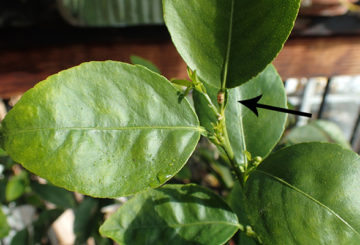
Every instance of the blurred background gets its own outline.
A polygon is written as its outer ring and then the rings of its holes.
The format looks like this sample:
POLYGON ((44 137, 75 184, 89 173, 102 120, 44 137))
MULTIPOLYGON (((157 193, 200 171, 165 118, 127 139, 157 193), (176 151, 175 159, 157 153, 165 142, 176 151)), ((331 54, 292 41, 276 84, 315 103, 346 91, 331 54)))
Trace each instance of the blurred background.
MULTIPOLYGON (((186 66, 174 48, 163 22, 161 0, 2 0, 0 4, 0 121, 25 92, 48 76, 86 61, 97 60, 115 60, 150 65, 146 60, 154 64, 161 73, 169 78, 187 78, 186 66)), ((360 3, 356 0, 303 0, 301 10, 294 29, 284 48, 274 62, 284 82, 290 108, 313 113, 313 119, 289 117, 286 131, 281 141, 275 150, 283 146, 308 141, 319 141, 334 142, 360 153, 360 3)), ((113 244, 107 239, 101 238, 97 231, 104 218, 128 199, 122 197, 116 200, 96 199, 68 192, 54 186, 24 170, 20 165, 14 162, 0 148, 0 244, 113 244)), ((202 140, 189 163, 172 182, 179 183, 193 182, 208 186, 225 197, 234 183, 231 172, 214 147, 202 140)), ((237 244, 234 238, 229 244, 237 244)))

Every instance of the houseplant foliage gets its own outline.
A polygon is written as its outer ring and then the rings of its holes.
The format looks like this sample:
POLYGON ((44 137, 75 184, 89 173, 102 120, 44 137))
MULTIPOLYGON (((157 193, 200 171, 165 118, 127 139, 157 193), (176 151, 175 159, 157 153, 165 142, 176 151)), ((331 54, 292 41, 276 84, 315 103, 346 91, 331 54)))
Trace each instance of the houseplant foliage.
POLYGON ((238 244, 330 244, 360 244, 359 155, 336 144, 312 142, 294 145, 270 154, 284 131, 286 115, 276 112, 260 112, 259 119, 236 101, 263 94, 263 102, 286 108, 286 99, 281 80, 271 62, 281 48, 292 28, 300 2, 293 0, 279 1, 209 0, 199 1, 163 0, 165 20, 175 45, 189 67, 188 72, 190 80, 169 80, 139 64, 135 66, 113 61, 86 63, 51 76, 28 91, 2 122, 0 140, 2 146, 12 158, 31 171, 59 186, 91 196, 108 198, 135 195, 102 225, 100 233, 122 244, 224 244, 239 230, 238 244), (217 146, 222 157, 232 170, 237 183, 229 197, 229 205, 221 197, 209 190, 193 184, 183 185, 163 185, 183 168, 199 140, 201 134, 217 146), (193 89, 194 110, 184 96, 193 89), (187 87, 183 93, 170 83, 187 87))

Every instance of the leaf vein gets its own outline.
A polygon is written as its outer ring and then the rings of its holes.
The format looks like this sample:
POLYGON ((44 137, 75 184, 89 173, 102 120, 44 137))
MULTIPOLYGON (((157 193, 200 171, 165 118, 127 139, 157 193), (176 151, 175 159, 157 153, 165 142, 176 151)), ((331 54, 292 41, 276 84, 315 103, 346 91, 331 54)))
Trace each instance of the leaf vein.
MULTIPOLYGON (((131 227, 131 229, 154 229, 155 225, 157 229, 158 228, 163 228, 168 227, 173 228, 186 227, 190 226, 207 225, 227 225, 236 227, 240 229, 241 227, 242 229, 242 225, 228 222, 220 221, 207 221, 205 222, 196 222, 184 224, 181 223, 177 224, 165 224, 167 225, 162 224, 158 225, 159 224, 154 225, 154 224, 149 225, 145 225, 141 226, 131 227)), ((129 230, 129 228, 126 228, 126 230, 129 230)), ((118 230, 117 228, 116 230, 118 230)))
POLYGON ((301 194, 314 202, 327 210, 334 215, 342 222, 347 226, 356 234, 360 237, 360 233, 354 228, 344 219, 337 213, 329 207, 327 206, 323 203, 313 197, 300 189, 292 185, 286 181, 278 177, 266 172, 260 170, 256 170, 254 171, 265 175, 275 180, 301 194))
POLYGON ((232 0, 231 3, 230 17, 229 26, 229 30, 227 47, 226 52, 225 61, 223 75, 222 85, 222 89, 225 89, 227 81, 228 72, 230 59, 231 46, 232 40, 233 23, 234 15, 234 10, 235 4, 234 0, 232 0))
POLYGON ((201 127, 183 126, 131 126, 127 127, 113 127, 115 128, 107 127, 70 127, 48 128, 39 128, 27 129, 23 129, 15 130, 17 129, 12 129, 13 132, 6 132, 5 134, 9 136, 10 135, 15 135, 23 133, 30 133, 40 131, 48 131, 67 130, 71 131, 72 130, 97 131, 119 131, 140 130, 182 130, 199 131, 201 132, 205 130, 201 127))

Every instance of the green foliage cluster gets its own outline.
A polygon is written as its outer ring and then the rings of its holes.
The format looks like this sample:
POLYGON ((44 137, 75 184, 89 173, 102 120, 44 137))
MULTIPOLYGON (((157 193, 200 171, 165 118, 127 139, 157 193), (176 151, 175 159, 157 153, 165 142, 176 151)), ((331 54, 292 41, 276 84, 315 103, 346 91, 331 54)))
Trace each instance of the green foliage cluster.
MULTIPOLYGON (((58 186, 94 197, 110 198, 134 196, 100 226, 100 234, 122 244, 223 244, 232 238, 239 244, 360 244, 360 200, 358 195, 360 183, 360 159, 357 154, 337 144, 316 142, 295 144, 270 154, 284 132, 287 115, 271 111, 261 111, 258 118, 236 101, 264 94, 261 102, 286 108, 286 98, 282 82, 271 62, 281 49, 291 30, 300 4, 299 0, 252 1, 248 0, 163 0, 165 21, 175 45, 188 66, 189 80, 169 80, 142 65, 131 65, 113 61, 85 63, 52 76, 29 90, 9 113, 1 124, 0 143, 9 155, 27 169, 58 186), (208 160, 210 166, 224 180, 222 184, 229 190, 234 183, 224 169, 230 169, 236 183, 230 193, 221 195, 195 184, 164 184, 182 170, 198 144, 201 134, 217 147, 222 160, 208 160), (186 96, 192 91, 193 107, 186 96), (178 85, 187 87, 182 91, 178 85)), ((90 213, 93 199, 89 199, 84 205, 90 213)), ((24 181, 20 175, 13 181, 24 181)), ((148 64, 135 58, 135 63, 148 64)))
POLYGON ((50 244, 49 229, 52 223, 67 209, 72 209, 76 215, 75 216, 74 229, 76 237, 76 244, 83 244, 90 236, 94 238, 97 244, 111 244, 109 239, 103 238, 99 235, 98 228, 103 221, 103 215, 100 209, 115 202, 113 200, 105 199, 97 199, 86 197, 82 200, 76 200, 74 194, 66 190, 47 183, 40 184, 38 178, 22 168, 8 157, 5 152, 0 152, 0 164, 3 168, 0 175, 0 239, 12 237, 10 244, 15 245, 22 244, 26 245, 41 244, 50 244), (22 224, 14 224, 16 217, 16 213, 30 205, 33 207, 35 214, 22 224), (7 207, 7 216, 1 207, 7 207), (11 225, 10 220, 13 220, 11 225))

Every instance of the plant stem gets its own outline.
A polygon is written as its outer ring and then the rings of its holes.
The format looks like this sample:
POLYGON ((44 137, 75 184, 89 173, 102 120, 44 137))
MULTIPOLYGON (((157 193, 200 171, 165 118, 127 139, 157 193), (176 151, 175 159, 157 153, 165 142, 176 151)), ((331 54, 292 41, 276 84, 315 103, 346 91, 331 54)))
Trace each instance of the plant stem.
POLYGON ((220 107, 220 111, 215 105, 207 93, 206 89, 204 85, 200 79, 196 76, 196 72, 192 72, 192 71, 188 69, 189 77, 193 80, 194 84, 193 88, 204 96, 210 108, 216 116, 217 120, 217 124, 214 127, 214 132, 212 136, 213 138, 212 142, 219 147, 223 149, 240 183, 241 187, 244 187, 245 179, 244 173, 240 169, 238 165, 235 160, 235 156, 231 146, 227 131, 226 122, 225 109, 227 102, 227 91, 225 86, 227 75, 228 74, 224 74, 224 78, 222 82, 222 87, 218 94, 218 103, 220 107), (219 99, 219 97, 224 99, 219 99))
POLYGON ((221 146, 222 148, 225 152, 234 171, 236 176, 238 179, 240 183, 241 187, 244 187, 244 175, 240 170, 235 160, 235 156, 230 143, 227 131, 225 113, 224 113, 221 120, 223 132, 222 133, 223 138, 221 146))
POLYGON ((210 98, 207 93, 205 93, 203 94, 207 101, 209 106, 215 114, 218 119, 219 117, 220 119, 221 115, 218 110, 217 108, 212 102, 210 98))

